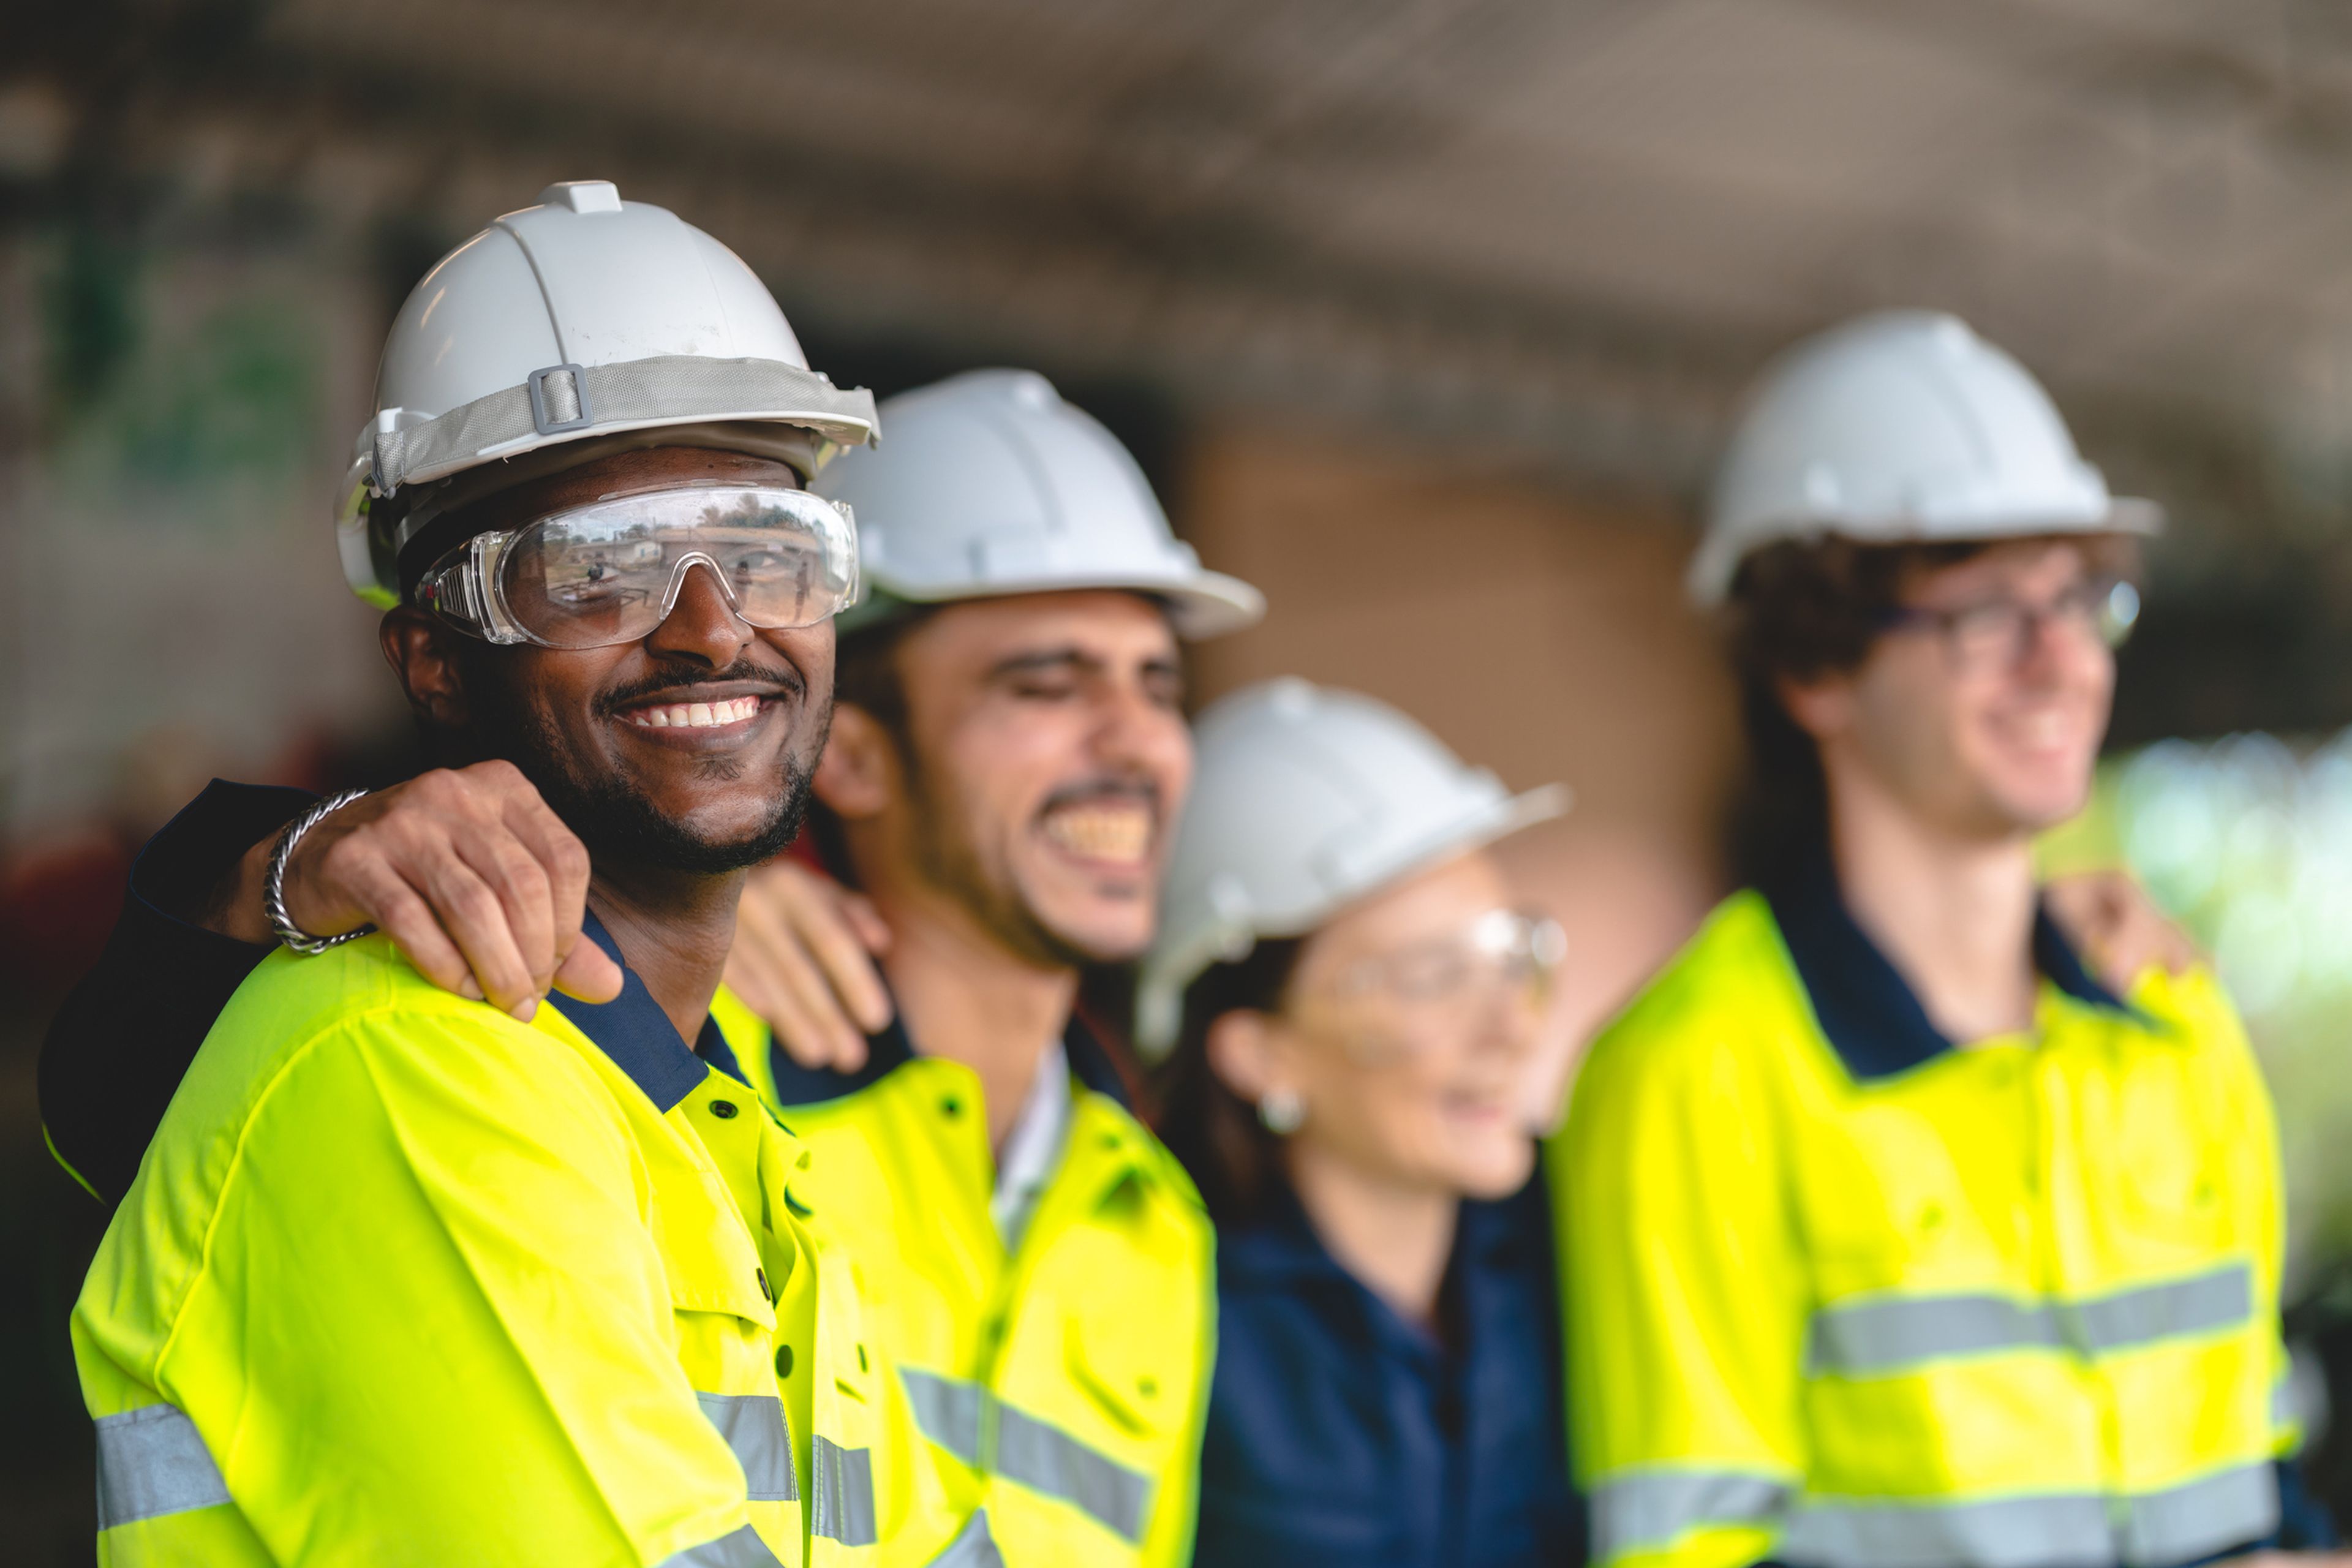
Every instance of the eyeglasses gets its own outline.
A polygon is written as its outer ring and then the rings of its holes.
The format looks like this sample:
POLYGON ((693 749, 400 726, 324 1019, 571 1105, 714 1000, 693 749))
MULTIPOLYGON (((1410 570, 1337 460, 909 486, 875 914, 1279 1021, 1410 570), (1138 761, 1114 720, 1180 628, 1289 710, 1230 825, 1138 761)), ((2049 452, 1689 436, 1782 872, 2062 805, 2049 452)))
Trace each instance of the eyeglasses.
POLYGON ((1405 946, 1390 952, 1358 960, 1300 999, 1322 1013, 1360 1058, 1373 1061, 1436 1047, 1464 1044, 1488 1022, 1498 1004, 1540 1011, 1566 951, 1566 937, 1557 921, 1537 912, 1500 909, 1478 916, 1454 935, 1405 946))
POLYGON ((1957 662, 1970 668, 2005 668, 2024 661, 2039 640, 2044 626, 2055 626, 2096 640, 2108 650, 2120 647, 2129 637, 2140 613, 2140 596, 2132 583, 2112 576, 2095 576, 2069 586, 2042 606, 2003 596, 1952 608, 1898 606, 1887 612, 1881 624, 1887 630, 1924 628, 1938 632, 1957 662))
POLYGON ((652 633, 671 614, 688 571, 698 565, 711 572, 735 615, 751 626, 772 630, 815 626, 856 603, 860 592, 856 540, 850 509, 800 490, 782 488, 698 484, 595 501, 538 520, 520 530, 476 535, 435 563, 419 584, 415 602, 460 629, 489 642, 576 649, 636 641, 652 633))

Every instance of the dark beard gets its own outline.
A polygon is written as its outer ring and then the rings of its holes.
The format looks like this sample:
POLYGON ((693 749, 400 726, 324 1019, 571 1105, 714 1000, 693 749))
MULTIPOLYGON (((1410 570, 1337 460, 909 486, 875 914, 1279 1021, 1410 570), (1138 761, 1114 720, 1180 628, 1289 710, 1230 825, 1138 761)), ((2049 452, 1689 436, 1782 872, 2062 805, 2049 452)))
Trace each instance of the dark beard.
POLYGON ((914 854, 920 875, 962 907, 982 926, 1024 959, 1045 966, 1073 970, 1097 963, 1123 961, 1126 956, 1090 952, 1045 925, 1014 890, 992 883, 961 828, 953 800, 936 797, 930 775, 909 743, 898 746, 909 791, 920 808, 913 814, 915 836, 914 854))
MULTIPOLYGON (((468 698, 477 710, 476 735, 499 735, 502 742, 495 750, 471 749, 509 760, 523 773, 555 815, 579 837, 595 864, 631 864, 698 876, 718 876, 754 867, 782 853, 798 837, 811 796, 811 768, 789 757, 783 763, 782 786, 766 820, 748 833, 726 840, 706 837, 662 812, 618 776, 592 781, 580 778, 562 739, 545 716, 503 676, 508 672, 481 651, 465 663, 468 698)), ((714 758, 702 765, 724 776, 735 776, 740 763, 714 758)), ((618 706, 635 693, 607 694, 607 706, 618 706)), ((821 733, 813 751, 821 754, 824 738, 821 733)), ((748 671, 728 671, 725 679, 748 671)))

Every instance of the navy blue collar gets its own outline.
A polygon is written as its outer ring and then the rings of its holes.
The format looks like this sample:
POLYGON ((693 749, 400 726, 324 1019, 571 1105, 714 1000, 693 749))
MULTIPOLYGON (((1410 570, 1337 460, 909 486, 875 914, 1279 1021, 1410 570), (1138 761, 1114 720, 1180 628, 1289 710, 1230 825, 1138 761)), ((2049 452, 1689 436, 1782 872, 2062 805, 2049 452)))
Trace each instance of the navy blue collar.
MULTIPOLYGON (((1853 1078, 1875 1079, 1911 1070, 1954 1048, 1954 1043, 1935 1026, 1907 983, 1854 921, 1843 900, 1828 851, 1825 846, 1797 859, 1788 874, 1762 889, 1822 1031, 1853 1078)), ((2037 907, 2032 935, 2032 956, 2040 973, 2070 997, 2095 1005, 2128 1013, 2128 1006, 2092 977, 2043 908, 2037 907)))
MULTIPOLYGON (((916 1057, 918 1053, 901 1019, 897 1015, 884 1029, 868 1037, 866 1064, 855 1071, 804 1068, 794 1062, 778 1043, 772 1043, 772 1072, 780 1106, 818 1103, 838 1099, 868 1087, 916 1057)), ((1132 1110, 1130 1096, 1106 1047, 1074 1013, 1066 1028, 1063 1042, 1073 1077, 1085 1088, 1109 1098, 1125 1109, 1132 1110)))
POLYGON ((583 931, 623 967, 623 991, 614 1002, 601 1005, 586 1003, 556 992, 547 999, 613 1060, 663 1113, 668 1111, 699 1086, 714 1066, 741 1081, 744 1075, 712 1019, 706 1018, 694 1049, 689 1049, 666 1014, 634 971, 629 969, 616 942, 592 911, 584 916, 583 931))

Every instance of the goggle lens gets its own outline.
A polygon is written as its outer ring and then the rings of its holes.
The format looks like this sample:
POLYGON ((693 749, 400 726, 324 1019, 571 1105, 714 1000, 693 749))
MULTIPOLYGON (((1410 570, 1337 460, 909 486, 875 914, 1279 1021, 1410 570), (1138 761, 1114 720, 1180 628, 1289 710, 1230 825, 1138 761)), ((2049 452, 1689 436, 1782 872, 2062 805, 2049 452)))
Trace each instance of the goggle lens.
POLYGON ((774 630, 817 625, 856 601, 857 563, 854 528, 843 510, 799 489, 739 487, 693 487, 608 500, 540 520, 515 533, 473 542, 467 563, 495 578, 495 608, 520 639, 486 628, 495 640, 526 640, 559 648, 584 648, 637 640, 650 634, 671 613, 688 573, 698 566, 716 575, 738 616, 753 626, 774 630))

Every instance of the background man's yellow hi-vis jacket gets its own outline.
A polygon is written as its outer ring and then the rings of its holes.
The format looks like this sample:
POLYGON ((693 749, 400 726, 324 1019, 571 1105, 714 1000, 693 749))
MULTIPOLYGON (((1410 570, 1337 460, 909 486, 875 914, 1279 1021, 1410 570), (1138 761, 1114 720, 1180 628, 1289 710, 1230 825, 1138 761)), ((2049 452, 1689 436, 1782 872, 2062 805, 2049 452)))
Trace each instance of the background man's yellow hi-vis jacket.
MULTIPOLYGON (((741 1086, 688 1050, 634 973, 619 1001, 597 1007, 560 998, 528 1025, 432 987, 378 935, 313 958, 276 953, 247 980, 207 1037, 112 1222, 72 1318, 84 1397, 98 1424, 100 1561, 116 1564, 538 1564, 740 1568, 877 1562, 885 1537, 919 1560, 941 1543, 908 1540, 914 1439, 838 1241, 797 1218, 809 1154, 741 1086)), ((709 1027, 704 1054, 732 1059, 709 1027)))
MULTIPOLYGON (((955 1485, 954 1506, 982 1519, 1005 1564, 1175 1568, 1191 1562, 1201 1443, 1213 1356, 1214 1284, 1213 1232, 1190 1178, 1126 1107, 1124 1090, 1103 1048, 1075 1022, 1065 1038, 1075 1098, 1063 1156, 1013 1250, 1003 1245, 991 1210, 994 1169, 978 1075, 961 1064, 916 1055, 898 1024, 870 1040, 868 1064, 854 1075, 803 1069, 767 1044, 740 1053, 746 1070, 816 1154, 812 1199, 860 1244, 877 1332, 888 1339, 917 1420, 955 1485)), ((724 990, 714 1008, 731 1038, 747 1042, 764 1028, 724 990)))
POLYGON ((2068 1568, 2184 1563, 2269 1538, 2280 1517, 2278 1458, 2294 1446, 2280 1397, 2285 1364, 2276 1322, 2282 1204, 2270 1104, 2233 1012, 2208 975, 2146 977, 2124 1004, 2092 982, 2045 919, 2035 934, 2042 984, 2032 1033, 1951 1047, 1845 910, 1824 857, 1782 892, 1734 896, 1594 1046, 1550 1161, 1561 1243, 1574 1450, 1591 1500, 1596 1564, 1731 1565, 1769 1558, 1807 1568, 2068 1568))

